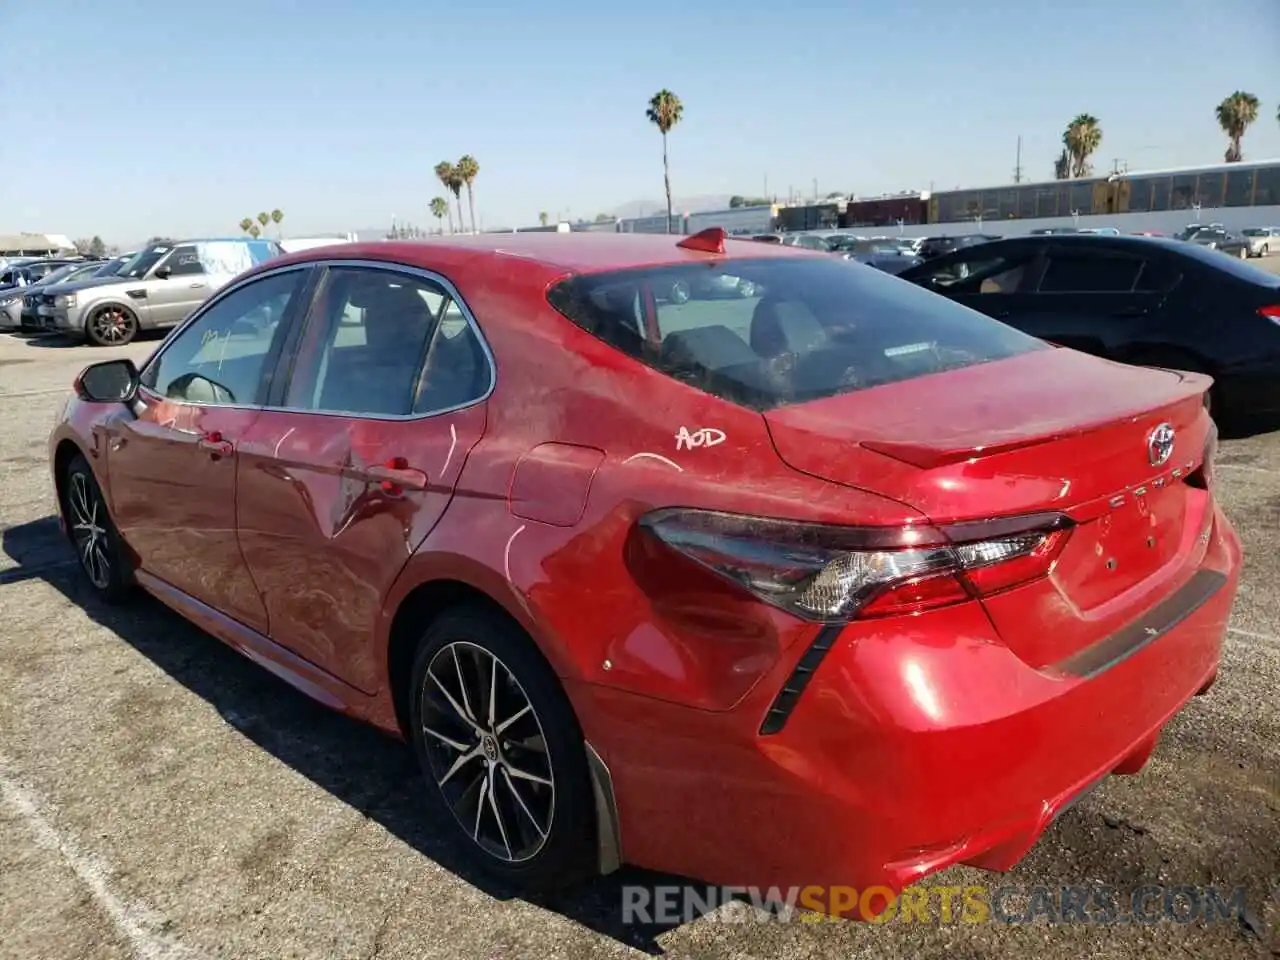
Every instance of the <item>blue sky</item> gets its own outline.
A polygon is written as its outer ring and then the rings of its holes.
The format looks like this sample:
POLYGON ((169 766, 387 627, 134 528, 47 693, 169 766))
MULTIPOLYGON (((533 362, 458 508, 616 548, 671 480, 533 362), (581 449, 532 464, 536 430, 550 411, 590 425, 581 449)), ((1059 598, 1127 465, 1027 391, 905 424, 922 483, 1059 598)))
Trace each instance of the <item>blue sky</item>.
POLYGON ((741 193, 803 191, 927 189, 1009 182, 1020 134, 1026 175, 1047 179, 1065 122, 1083 110, 1100 117, 1104 132, 1098 167, 1120 157, 1134 169, 1219 161, 1225 146, 1212 107, 1234 89, 1248 89, 1263 100, 1262 115, 1245 140, 1246 158, 1280 157, 1279 3, 1275 0, 969 0, 846 0, 830 3, 663 0, 609 4, 576 0, 441 3, 430 0, 223 0, 219 2, 63 0, 57 4, 0 0, 3 145, 0 149, 0 231, 53 231, 129 244, 151 236, 233 232, 242 216, 279 206, 291 233, 388 226, 393 215, 427 225, 435 162, 470 152, 481 162, 475 200, 482 227, 532 224, 540 210, 588 217, 630 201, 662 199, 661 139, 643 116, 648 96, 667 86, 685 102, 685 118, 669 140, 676 196, 741 193))

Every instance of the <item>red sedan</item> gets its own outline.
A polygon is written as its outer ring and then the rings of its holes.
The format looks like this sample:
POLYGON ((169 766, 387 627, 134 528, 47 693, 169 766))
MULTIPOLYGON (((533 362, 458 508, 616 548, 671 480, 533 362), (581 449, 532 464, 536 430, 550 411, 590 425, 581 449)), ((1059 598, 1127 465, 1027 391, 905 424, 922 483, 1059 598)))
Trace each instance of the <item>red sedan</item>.
POLYGON ((728 240, 714 229, 693 237, 582 234, 501 236, 319 248, 263 264, 229 284, 165 340, 140 370, 120 359, 88 367, 49 442, 62 519, 93 588, 112 601, 139 586, 317 700, 408 740, 422 766, 429 813, 482 867, 528 889, 628 863, 727 885, 901 887, 953 863, 1009 868, 1061 812, 1106 776, 1141 769, 1170 717, 1214 682, 1241 562, 1240 542, 1213 498, 1216 430, 1205 406, 1207 376, 1121 365, 1052 346, 876 269, 787 246, 728 240), (752 285, 751 297, 668 299, 680 281, 697 289, 723 275, 752 285))

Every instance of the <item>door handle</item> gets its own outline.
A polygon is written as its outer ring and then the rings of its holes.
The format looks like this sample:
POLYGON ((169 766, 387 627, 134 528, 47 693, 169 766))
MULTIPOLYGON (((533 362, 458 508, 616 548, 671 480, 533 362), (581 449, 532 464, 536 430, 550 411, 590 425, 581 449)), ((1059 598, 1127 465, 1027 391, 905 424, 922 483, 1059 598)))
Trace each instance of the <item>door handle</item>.
POLYGON ((411 468, 403 457, 394 457, 379 465, 370 466, 363 471, 365 478, 378 483, 385 492, 396 493, 406 489, 421 491, 427 489, 428 477, 423 471, 411 468))
POLYGON ((224 438, 220 432, 214 431, 201 437, 196 443, 199 448, 208 452, 215 458, 232 455, 234 448, 233 444, 224 438))
POLYGON ((189 284, 191 289, 198 289, 203 288, 207 285, 202 282, 197 282, 189 284))

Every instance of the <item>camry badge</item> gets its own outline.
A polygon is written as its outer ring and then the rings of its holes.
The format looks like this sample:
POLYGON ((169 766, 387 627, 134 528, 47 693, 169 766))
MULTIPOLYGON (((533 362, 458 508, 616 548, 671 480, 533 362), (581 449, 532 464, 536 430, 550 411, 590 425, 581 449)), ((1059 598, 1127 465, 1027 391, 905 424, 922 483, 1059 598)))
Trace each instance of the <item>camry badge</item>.
POLYGON ((1147 436, 1147 451, 1150 465, 1157 467, 1162 466, 1171 458, 1174 447, 1175 432, 1171 424, 1164 422, 1155 427, 1147 436))

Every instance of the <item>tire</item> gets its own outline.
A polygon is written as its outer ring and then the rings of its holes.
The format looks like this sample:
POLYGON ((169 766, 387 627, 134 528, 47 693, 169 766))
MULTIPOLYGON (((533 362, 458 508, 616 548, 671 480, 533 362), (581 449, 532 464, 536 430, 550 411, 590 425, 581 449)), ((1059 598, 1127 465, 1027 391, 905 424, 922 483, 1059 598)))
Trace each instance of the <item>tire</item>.
POLYGON ((134 585, 133 569, 107 508, 107 504, 90 466, 82 455, 77 454, 67 465, 63 486, 63 512, 67 528, 82 573, 96 595, 107 603, 118 603, 128 598, 134 585))
POLYGON ((86 320, 84 331, 87 342, 96 346, 119 346, 129 343, 136 337, 139 327, 136 315, 125 306, 117 304, 109 304, 96 309, 86 320))
POLYGON ((569 885, 595 872, 596 839, 594 805, 582 732, 558 680, 526 634, 502 615, 481 607, 469 606, 449 610, 428 625, 413 663, 410 712, 412 746, 424 776, 432 820, 442 824, 464 860, 494 879, 522 893, 534 894, 569 885), (490 715, 490 691, 496 689, 496 706, 490 715))

